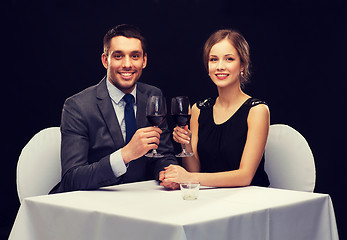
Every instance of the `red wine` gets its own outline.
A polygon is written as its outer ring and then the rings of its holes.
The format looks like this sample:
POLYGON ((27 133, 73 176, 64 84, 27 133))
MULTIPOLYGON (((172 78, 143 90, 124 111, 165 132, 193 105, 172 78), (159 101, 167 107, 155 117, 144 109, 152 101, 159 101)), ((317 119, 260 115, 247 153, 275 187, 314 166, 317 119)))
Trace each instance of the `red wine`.
POLYGON ((164 121, 166 117, 165 115, 148 115, 147 118, 150 123, 154 126, 159 126, 163 121, 164 123, 164 121))
POLYGON ((176 115, 172 115, 174 122, 179 126, 183 126, 187 125, 191 117, 191 115, 185 114, 174 114, 176 115))

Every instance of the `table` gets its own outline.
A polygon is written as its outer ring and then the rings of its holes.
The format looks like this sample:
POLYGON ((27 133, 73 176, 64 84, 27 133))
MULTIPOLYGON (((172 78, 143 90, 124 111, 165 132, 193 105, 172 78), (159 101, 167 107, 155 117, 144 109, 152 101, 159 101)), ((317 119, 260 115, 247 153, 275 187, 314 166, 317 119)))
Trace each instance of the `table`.
POLYGON ((93 191, 80 191, 27 198, 22 202, 9 238, 11 240, 50 240, 61 239, 82 240, 95 239, 101 240, 108 239, 130 239, 171 240, 202 239, 273 240, 337 240, 338 236, 333 206, 329 195, 259 187, 253 186, 237 188, 201 188, 198 200, 183 200, 179 190, 165 190, 154 181, 145 181, 108 187, 93 191))

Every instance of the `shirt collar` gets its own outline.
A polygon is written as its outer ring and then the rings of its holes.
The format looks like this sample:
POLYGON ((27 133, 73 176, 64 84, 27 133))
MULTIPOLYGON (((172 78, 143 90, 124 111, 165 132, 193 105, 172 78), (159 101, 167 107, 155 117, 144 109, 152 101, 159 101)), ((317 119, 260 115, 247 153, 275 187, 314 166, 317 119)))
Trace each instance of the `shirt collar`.
MULTIPOLYGON (((124 93, 110 82, 107 77, 106 83, 107 81, 107 89, 112 100, 117 104, 119 104, 119 103, 122 99, 125 94, 126 93, 124 93)), ((130 94, 134 96, 134 102, 136 105, 136 93, 137 85, 135 85, 135 87, 131 93, 130 94)))

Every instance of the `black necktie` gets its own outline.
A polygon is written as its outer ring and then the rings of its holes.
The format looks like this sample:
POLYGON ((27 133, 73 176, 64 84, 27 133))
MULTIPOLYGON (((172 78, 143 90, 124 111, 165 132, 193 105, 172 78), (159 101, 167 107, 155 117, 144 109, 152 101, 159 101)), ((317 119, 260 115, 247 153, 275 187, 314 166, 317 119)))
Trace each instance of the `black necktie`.
POLYGON ((134 110, 133 106, 134 102, 134 98, 133 95, 129 94, 125 94, 123 98, 126 103, 124 110, 124 115, 126 130, 126 144, 130 141, 132 137, 136 130, 136 122, 134 110))

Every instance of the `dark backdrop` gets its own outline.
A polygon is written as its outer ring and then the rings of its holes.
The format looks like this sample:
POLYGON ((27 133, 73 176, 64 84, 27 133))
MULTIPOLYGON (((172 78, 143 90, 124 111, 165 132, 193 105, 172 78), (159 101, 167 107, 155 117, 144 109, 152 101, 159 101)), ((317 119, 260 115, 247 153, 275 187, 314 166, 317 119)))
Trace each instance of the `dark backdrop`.
POLYGON ((206 97, 216 95, 216 91, 203 68, 202 60, 202 45, 209 35, 219 28, 230 27, 241 31, 250 44, 253 67, 252 83, 247 86, 246 93, 269 102, 271 113, 271 123, 283 123, 292 126, 304 135, 311 147, 315 158, 317 173, 316 192, 330 194, 334 205, 341 240, 347 237, 346 232, 341 226, 346 223, 346 182, 345 177, 346 157, 343 149, 346 145, 345 109, 346 77, 346 9, 340 1, 329 1, 268 1, 178 0, 124 1, 82 0, 78 1, 60 0, 41 1, 14 0, 1 3, 1 59, 1 105, 3 113, 1 119, 1 188, 3 202, 0 206, 0 238, 6 239, 14 221, 19 205, 16 190, 16 164, 21 150, 33 135, 43 128, 59 125, 62 106, 66 98, 91 85, 98 83, 105 74, 100 58, 102 51, 102 38, 109 28, 122 23, 131 23, 140 27, 147 37, 149 44, 148 65, 140 80, 162 88, 168 99, 175 95, 188 95, 193 102, 206 97))

